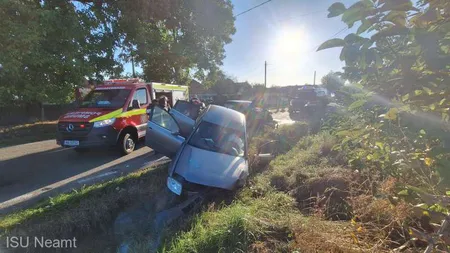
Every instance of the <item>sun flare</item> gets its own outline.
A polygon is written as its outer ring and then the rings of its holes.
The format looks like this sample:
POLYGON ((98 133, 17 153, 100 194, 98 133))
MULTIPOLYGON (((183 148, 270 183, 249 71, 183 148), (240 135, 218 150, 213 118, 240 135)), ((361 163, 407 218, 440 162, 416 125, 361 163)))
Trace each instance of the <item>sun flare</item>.
POLYGON ((308 50, 308 39, 304 29, 300 28, 284 28, 277 34, 275 48, 275 54, 276 58, 293 57, 308 50))

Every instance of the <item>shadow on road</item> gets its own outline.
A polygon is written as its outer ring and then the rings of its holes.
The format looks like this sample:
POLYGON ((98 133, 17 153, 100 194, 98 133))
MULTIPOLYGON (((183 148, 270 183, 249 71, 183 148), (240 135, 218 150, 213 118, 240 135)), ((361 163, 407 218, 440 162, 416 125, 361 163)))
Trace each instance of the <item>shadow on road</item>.
MULTIPOLYGON (((28 154, 0 162, 0 203, 52 184, 101 166, 106 166, 100 170, 105 171, 114 166, 118 166, 123 162, 132 163, 141 152, 138 150, 144 147, 140 142, 136 152, 128 156, 123 157, 117 152, 107 149, 102 150, 98 149, 91 150, 85 153, 78 153, 71 149, 57 148, 50 149, 45 151, 28 154)), ((147 151, 144 155, 148 155, 147 151)))
POLYGON ((18 145, 27 143, 40 141, 54 139, 56 136, 56 130, 57 126, 56 121, 50 121, 46 122, 40 122, 36 123, 13 126, 0 127, 0 147, 5 147, 14 145, 18 145))

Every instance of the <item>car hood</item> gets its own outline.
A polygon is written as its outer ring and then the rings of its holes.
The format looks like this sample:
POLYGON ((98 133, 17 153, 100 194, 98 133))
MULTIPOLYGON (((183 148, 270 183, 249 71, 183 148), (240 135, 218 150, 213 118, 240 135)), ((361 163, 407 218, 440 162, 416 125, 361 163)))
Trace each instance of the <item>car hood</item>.
POLYGON ((174 172, 178 174, 188 181, 194 183, 212 187, 227 189, 232 189, 242 173, 248 176, 248 163, 244 157, 237 157, 225 154, 204 150, 188 145, 186 145, 179 158, 176 164, 174 172))
POLYGON ((80 108, 76 110, 69 112, 61 116, 59 119, 60 122, 92 122, 100 120, 109 118, 113 118, 122 113, 122 108, 118 109, 100 108, 80 108))

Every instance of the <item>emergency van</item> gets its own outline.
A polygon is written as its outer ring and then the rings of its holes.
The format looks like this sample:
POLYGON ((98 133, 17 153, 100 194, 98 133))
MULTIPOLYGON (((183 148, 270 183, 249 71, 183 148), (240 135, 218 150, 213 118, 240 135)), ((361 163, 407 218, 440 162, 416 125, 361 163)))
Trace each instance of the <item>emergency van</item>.
POLYGON ((133 152, 139 139, 145 137, 148 116, 146 110, 153 100, 165 95, 169 99, 169 103, 172 107, 179 100, 184 100, 188 98, 188 87, 179 85, 158 83, 154 82, 145 82, 139 79, 116 79, 106 81, 101 85, 96 87, 84 97, 75 110, 67 113, 63 115, 59 118, 57 131, 57 144, 63 147, 73 147, 75 151, 81 152, 94 147, 99 147, 116 146, 124 155, 133 152))

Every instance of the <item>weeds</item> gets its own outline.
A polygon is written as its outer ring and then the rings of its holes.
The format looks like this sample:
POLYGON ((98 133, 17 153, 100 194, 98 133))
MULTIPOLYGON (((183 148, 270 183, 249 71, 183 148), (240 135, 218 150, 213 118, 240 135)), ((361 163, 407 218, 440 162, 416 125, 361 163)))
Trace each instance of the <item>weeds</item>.
POLYGON ((39 235, 51 238, 77 237, 82 239, 85 236, 99 230, 109 229, 118 213, 128 207, 146 200, 150 199, 165 186, 164 179, 167 174, 167 165, 163 165, 155 168, 151 168, 124 176, 105 183, 97 184, 66 194, 62 194, 43 202, 32 208, 20 211, 6 216, 0 219, 0 228, 2 231, 2 236, 12 235, 19 236, 30 236, 39 235))

